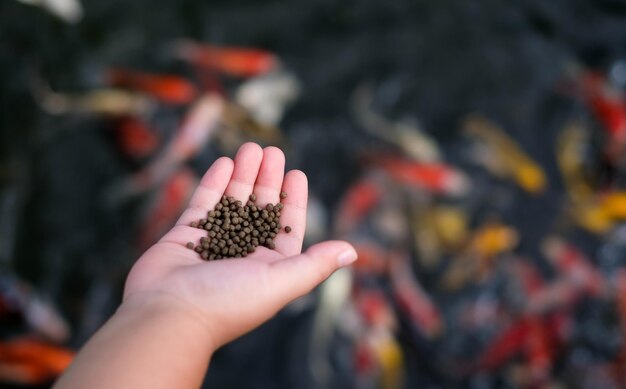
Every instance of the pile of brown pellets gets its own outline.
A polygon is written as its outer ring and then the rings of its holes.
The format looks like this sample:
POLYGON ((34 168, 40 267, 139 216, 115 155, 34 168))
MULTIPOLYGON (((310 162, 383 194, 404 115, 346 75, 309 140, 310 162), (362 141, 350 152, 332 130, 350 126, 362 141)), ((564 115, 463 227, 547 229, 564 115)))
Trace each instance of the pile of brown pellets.
MULTIPOLYGON (((207 230, 207 237, 202 237, 197 245, 192 242, 188 242, 186 247, 195 251, 205 260, 214 260, 226 258, 236 258, 245 257, 255 251, 256 247, 263 246, 271 249, 275 248, 274 239, 281 229, 279 220, 283 206, 280 202, 276 204, 268 204, 264 207, 256 206, 256 196, 252 194, 246 204, 229 196, 223 196, 214 209, 207 213, 207 217, 191 223, 191 227, 207 230)), ((286 192, 280 192, 281 200, 287 197, 286 192)), ((292 229, 286 225, 285 232, 289 233, 292 229)))

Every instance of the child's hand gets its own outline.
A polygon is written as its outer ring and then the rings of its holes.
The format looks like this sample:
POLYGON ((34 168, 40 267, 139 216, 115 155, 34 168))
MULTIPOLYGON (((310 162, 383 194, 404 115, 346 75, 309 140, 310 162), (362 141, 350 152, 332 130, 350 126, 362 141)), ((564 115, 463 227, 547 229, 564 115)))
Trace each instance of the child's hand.
POLYGON ((355 250, 347 242, 331 241, 318 244, 301 254, 301 250, 305 227, 307 198, 307 178, 302 172, 294 170, 284 175, 284 154, 274 146, 263 149, 252 143, 247 143, 239 149, 234 162, 228 158, 220 158, 206 172, 187 209, 183 214, 175 227, 145 253, 133 267, 127 280, 124 295, 124 305, 165 300, 177 306, 174 312, 199 319, 211 336, 212 346, 216 348, 256 327, 271 317, 287 303, 307 293, 340 267, 356 260, 355 250), (206 217, 206 213, 214 207, 225 193, 245 203, 251 193, 257 194, 257 204, 278 203, 281 190, 287 193, 280 219, 281 225, 292 227, 291 233, 280 232, 274 240, 276 247, 273 251, 259 245, 254 253, 244 258, 218 260, 207 262, 203 261, 196 252, 185 247, 187 241, 197 243, 207 232, 190 226, 190 222, 206 217))

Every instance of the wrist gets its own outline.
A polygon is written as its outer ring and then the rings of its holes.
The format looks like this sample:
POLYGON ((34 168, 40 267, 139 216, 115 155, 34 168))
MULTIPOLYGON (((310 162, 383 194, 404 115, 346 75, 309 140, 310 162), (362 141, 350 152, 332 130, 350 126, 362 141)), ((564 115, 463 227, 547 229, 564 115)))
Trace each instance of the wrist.
POLYGON ((209 359, 216 349, 216 343, 211 335, 211 324, 206 316, 202 314, 191 304, 169 293, 160 291, 151 291, 147 292, 138 292, 125 296, 115 315, 142 322, 146 320, 165 322, 171 330, 171 334, 200 352, 206 353, 209 359))

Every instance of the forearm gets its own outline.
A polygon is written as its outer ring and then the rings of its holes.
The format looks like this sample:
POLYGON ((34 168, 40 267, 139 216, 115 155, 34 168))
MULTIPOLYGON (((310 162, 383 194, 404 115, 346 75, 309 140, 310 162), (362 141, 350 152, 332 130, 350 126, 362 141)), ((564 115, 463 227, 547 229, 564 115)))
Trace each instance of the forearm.
POLYGON ((213 349, 206 325, 186 304, 168 295, 158 296, 134 296, 126 300, 111 319, 98 331, 79 353, 73 363, 56 384, 54 388, 198 388, 202 383, 213 349))

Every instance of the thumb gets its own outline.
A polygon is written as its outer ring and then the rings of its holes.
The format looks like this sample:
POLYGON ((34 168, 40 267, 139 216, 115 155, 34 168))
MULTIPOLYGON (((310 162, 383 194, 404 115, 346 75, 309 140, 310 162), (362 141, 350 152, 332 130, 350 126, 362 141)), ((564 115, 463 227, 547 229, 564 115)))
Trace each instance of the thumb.
POLYGON ((327 241, 312 246, 304 253, 278 261, 272 264, 270 276, 275 291, 288 302, 306 294, 326 279, 335 271, 354 262, 357 258, 357 253, 353 246, 344 241, 327 241))

